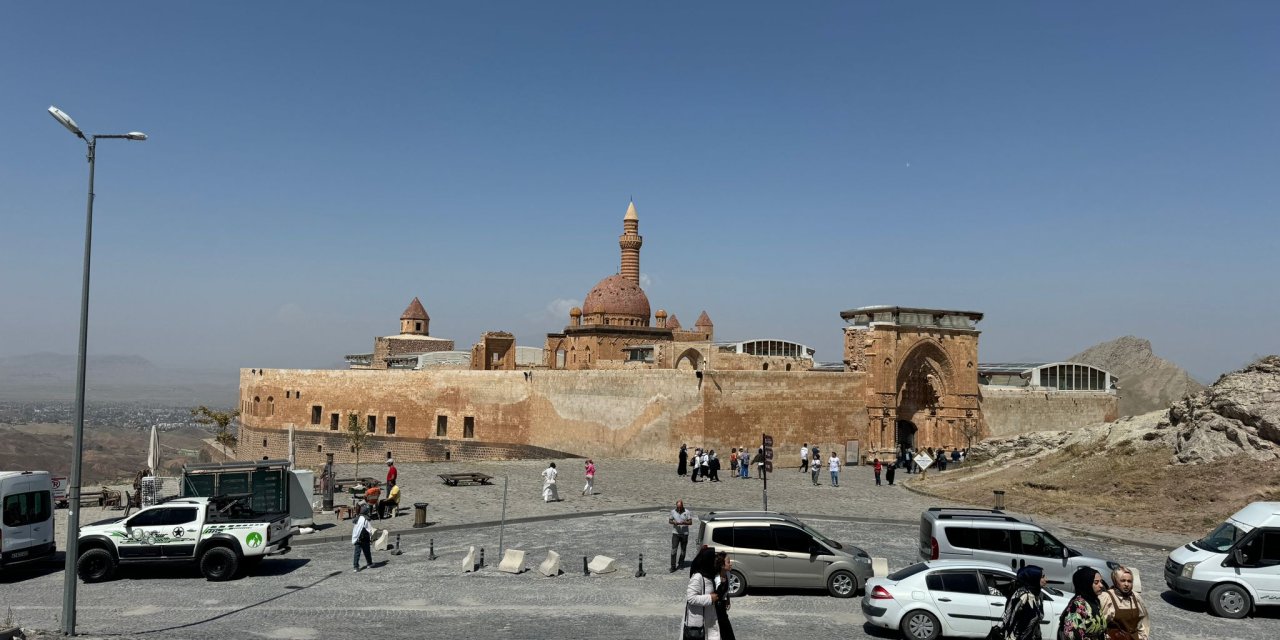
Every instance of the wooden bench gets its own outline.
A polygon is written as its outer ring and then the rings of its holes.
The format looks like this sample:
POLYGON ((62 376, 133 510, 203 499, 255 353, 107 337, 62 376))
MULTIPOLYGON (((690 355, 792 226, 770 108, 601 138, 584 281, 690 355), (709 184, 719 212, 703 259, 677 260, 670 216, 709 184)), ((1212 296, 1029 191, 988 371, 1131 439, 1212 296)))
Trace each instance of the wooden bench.
POLYGON ((452 473, 450 474, 439 474, 439 476, 446 485, 453 486, 457 486, 461 483, 470 483, 474 484, 487 485, 491 484, 492 476, 481 473, 452 473))

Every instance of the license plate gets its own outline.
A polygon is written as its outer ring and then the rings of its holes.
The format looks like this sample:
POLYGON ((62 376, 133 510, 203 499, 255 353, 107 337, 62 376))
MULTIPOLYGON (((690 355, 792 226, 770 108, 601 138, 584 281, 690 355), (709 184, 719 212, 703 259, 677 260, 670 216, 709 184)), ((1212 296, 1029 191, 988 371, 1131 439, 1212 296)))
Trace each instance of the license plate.
POLYGON ((22 558, 28 556, 29 551, 21 551, 19 552, 15 552, 10 556, 15 559, 22 558))

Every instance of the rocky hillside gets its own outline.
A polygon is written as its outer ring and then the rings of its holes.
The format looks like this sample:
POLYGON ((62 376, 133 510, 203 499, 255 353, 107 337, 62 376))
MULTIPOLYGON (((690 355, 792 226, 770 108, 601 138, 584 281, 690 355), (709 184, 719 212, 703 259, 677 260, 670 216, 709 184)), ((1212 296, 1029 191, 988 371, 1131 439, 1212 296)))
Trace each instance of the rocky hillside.
POLYGON ((1187 372, 1173 363, 1153 354, 1150 341, 1132 336, 1126 336, 1111 341, 1099 344, 1071 357, 1070 361, 1079 362, 1102 368, 1111 372, 1120 378, 1120 395, 1119 410, 1121 415, 1138 415, 1165 408, 1189 395, 1200 392, 1204 387, 1193 379, 1187 372))
POLYGON ((1165 424, 1178 429, 1178 435, 1174 447, 1176 461, 1180 463, 1202 463, 1243 454, 1255 460, 1266 461, 1280 459, 1280 356, 1273 355, 1262 358, 1240 371, 1226 374, 1204 391, 1170 407, 1165 424))

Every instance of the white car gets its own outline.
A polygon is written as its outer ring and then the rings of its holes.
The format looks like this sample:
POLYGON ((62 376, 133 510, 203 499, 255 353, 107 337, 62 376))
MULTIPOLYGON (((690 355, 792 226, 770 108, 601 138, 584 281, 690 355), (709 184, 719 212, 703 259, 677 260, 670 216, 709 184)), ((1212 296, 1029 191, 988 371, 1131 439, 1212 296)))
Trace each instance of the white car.
MULTIPOLYGON (((866 582, 861 608, 869 624, 888 629, 898 629, 909 640, 933 640, 942 636, 985 638, 1002 617, 1007 599, 1017 588, 1015 573, 1005 566, 985 561, 950 560, 935 560, 914 564, 882 578, 873 578, 866 582)), ((1044 609, 1042 637, 1052 638, 1059 617, 1070 596, 1047 586, 1043 591, 1044 609)))

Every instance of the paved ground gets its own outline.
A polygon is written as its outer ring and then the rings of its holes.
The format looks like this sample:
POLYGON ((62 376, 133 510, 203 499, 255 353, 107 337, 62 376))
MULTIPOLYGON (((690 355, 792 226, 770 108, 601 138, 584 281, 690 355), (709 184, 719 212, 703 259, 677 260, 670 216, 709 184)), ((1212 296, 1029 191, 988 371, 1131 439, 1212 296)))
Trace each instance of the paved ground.
MULTIPOLYGON (((597 497, 563 490, 564 502, 547 505, 538 496, 542 463, 407 465, 400 470, 407 491, 432 501, 432 526, 403 537, 404 555, 376 554, 385 565, 359 573, 351 572, 348 522, 300 541, 291 555, 266 561, 254 575, 227 583, 207 583, 192 569, 128 570, 115 582, 80 586, 79 630, 90 637, 141 638, 328 638, 360 629, 360 637, 631 638, 677 637, 685 573, 666 573, 668 534, 664 513, 655 508, 682 496, 696 513, 714 508, 757 508, 760 504, 760 481, 727 479, 718 485, 681 482, 665 467, 637 461, 601 461, 597 497), (533 569, 550 548, 563 554, 565 575, 551 579, 531 571, 518 576, 496 572, 499 527, 475 524, 499 519, 502 487, 446 487, 428 479, 443 471, 472 469, 490 473, 509 469, 508 516, 539 520, 507 524, 503 544, 530 552, 526 564, 533 569), (582 577, 581 557, 598 553, 619 558, 623 569, 611 575, 582 577), (470 545, 486 548, 490 568, 464 575, 460 559, 470 545), (645 555, 646 578, 633 577, 640 553, 645 555), (440 560, 426 559, 431 538, 440 560)), ((914 562, 919 510, 936 502, 898 487, 875 487, 846 476, 841 488, 811 486, 795 471, 775 474, 770 482, 770 508, 801 513, 825 534, 887 558, 894 568, 914 562)), ((1237 622, 1215 618, 1196 607, 1164 598, 1160 571, 1166 552, 1156 548, 1062 535, 1068 541, 1137 567, 1146 578, 1146 595, 1159 639, 1221 638, 1266 639, 1280 636, 1280 610, 1237 622)), ((758 590, 735 602, 732 614, 736 631, 759 637, 887 637, 864 627, 857 599, 839 600, 817 593, 758 590)), ((61 593, 60 564, 0 577, 0 606, 12 607, 14 621, 25 627, 57 628, 61 593)), ((561 489, 580 489, 575 479, 566 471, 561 489)), ((411 516, 385 521, 399 528, 412 524, 411 516)), ((575 471, 581 461, 563 461, 575 471)))

